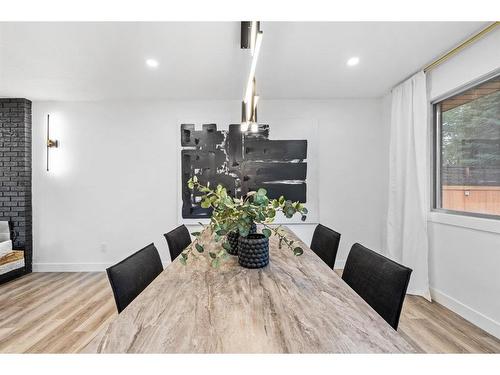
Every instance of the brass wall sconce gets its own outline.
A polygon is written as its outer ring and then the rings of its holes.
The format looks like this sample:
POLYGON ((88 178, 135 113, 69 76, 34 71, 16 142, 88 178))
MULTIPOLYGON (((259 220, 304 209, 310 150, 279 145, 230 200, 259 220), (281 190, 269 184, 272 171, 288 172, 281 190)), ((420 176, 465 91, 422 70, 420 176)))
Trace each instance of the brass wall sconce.
POLYGON ((52 148, 57 148, 58 146, 58 140, 56 140, 50 139, 50 116, 51 115, 47 114, 47 130, 46 149, 46 170, 49 171, 49 149, 52 148))

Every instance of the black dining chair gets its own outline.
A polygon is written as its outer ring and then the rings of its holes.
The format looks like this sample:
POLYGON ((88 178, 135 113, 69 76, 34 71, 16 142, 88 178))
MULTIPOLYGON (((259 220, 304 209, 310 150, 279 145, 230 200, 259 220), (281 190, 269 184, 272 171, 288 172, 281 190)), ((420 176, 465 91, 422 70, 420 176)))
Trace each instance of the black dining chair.
POLYGON ((171 261, 174 261, 182 252, 185 248, 191 244, 191 238, 188 230, 185 225, 182 225, 165 234, 164 235, 166 239, 168 245, 171 258, 171 261))
POLYGON ((400 316, 410 277, 412 270, 389 259, 357 243, 352 246, 346 261, 342 276, 343 280, 360 296, 385 320, 397 331, 400 316))
POLYGON ((158 251, 152 242, 151 244, 131 255, 115 265, 111 266, 106 270, 113 292, 118 312, 120 313, 149 285, 163 270, 162 263, 158 251))
POLYGON ((333 269, 335 262, 341 236, 341 234, 321 224, 318 224, 314 232, 310 247, 329 267, 333 269))

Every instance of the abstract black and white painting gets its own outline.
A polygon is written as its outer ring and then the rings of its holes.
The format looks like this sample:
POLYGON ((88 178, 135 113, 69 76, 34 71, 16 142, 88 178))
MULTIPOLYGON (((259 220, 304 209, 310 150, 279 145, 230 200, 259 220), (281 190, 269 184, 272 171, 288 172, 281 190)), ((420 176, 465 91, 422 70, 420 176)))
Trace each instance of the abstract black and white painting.
POLYGON ((257 132, 241 133, 239 124, 229 125, 228 130, 218 129, 217 124, 205 124, 197 129, 194 124, 182 124, 180 128, 181 134, 181 170, 182 220, 210 218, 211 213, 210 209, 205 209, 200 206, 202 193, 190 191, 187 186, 187 181, 195 175, 202 184, 210 183, 210 186, 223 185, 231 196, 241 197, 249 191, 265 188, 270 198, 278 198, 282 195, 293 201, 299 201, 308 204, 308 139, 271 139, 271 129, 269 125, 260 125, 257 132))
POLYGON ((240 197, 253 190, 266 189, 270 198, 278 198, 282 195, 291 200, 305 203, 309 210, 308 221, 312 220, 317 212, 317 191, 314 160, 315 152, 311 152, 311 145, 315 145, 314 137, 316 133, 314 127, 301 121, 286 120, 271 126, 260 124, 257 132, 241 133, 239 124, 230 125, 222 130, 215 123, 199 125, 185 124, 180 125, 181 138, 180 165, 181 203, 181 222, 194 224, 210 217, 211 211, 200 206, 202 193, 190 191, 187 186, 187 181, 195 175, 202 184, 210 183, 210 186, 223 185, 232 196, 240 197))

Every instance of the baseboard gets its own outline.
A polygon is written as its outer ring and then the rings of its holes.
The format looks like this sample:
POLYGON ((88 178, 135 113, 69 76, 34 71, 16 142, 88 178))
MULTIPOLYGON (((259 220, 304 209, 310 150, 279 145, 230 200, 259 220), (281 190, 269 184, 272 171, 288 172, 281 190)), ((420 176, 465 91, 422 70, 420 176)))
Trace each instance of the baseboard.
POLYGON ((103 272, 113 264, 108 263, 33 263, 33 272, 103 272))
POLYGON ((500 323, 485 315, 475 310, 470 307, 438 290, 431 288, 430 290, 432 298, 437 302, 441 304, 475 325, 494 336, 500 339, 500 323))
MULTIPOLYGON (((33 263, 32 271, 35 272, 105 272, 107 268, 113 265, 115 263, 33 263)), ((163 264, 164 269, 170 262, 163 264)))

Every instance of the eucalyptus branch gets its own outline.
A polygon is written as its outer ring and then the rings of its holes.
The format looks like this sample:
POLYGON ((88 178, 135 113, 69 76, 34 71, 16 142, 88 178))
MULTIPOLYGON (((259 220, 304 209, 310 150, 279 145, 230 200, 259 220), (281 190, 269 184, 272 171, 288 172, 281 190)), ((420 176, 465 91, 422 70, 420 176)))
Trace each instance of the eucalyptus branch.
MULTIPOLYGON (((280 249, 283 243, 292 250, 295 255, 301 255, 304 251, 298 246, 294 246, 294 240, 288 240, 279 227, 275 228, 268 225, 273 222, 277 212, 281 212, 286 218, 290 218, 296 214, 300 214, 302 221, 306 221, 307 208, 301 203, 287 200, 282 196, 277 199, 268 199, 266 190, 261 188, 256 191, 251 191, 241 198, 234 198, 228 195, 227 190, 220 184, 214 189, 200 183, 195 175, 188 182, 189 190, 196 190, 204 194, 201 198, 201 208, 212 209, 212 214, 209 226, 216 242, 222 241, 222 249, 216 253, 209 253, 213 265, 218 266, 221 260, 228 256, 226 251, 231 249, 226 236, 232 232, 238 232, 240 236, 246 237, 250 232, 253 223, 265 225, 262 233, 268 238, 274 233, 279 239, 280 249)), ((183 257, 184 264, 193 247, 201 254, 204 250, 203 244, 196 243, 188 249, 183 257)))
POLYGON ((202 223, 198 223, 202 226, 203 229, 199 232, 192 232, 191 235, 192 235, 196 238, 195 239, 185 250, 181 252, 180 257, 180 262, 184 265, 186 265, 189 256, 191 255, 191 257, 196 258, 197 256, 195 252, 194 254, 194 249, 196 249, 198 253, 203 253, 204 251, 204 247, 201 243, 199 237, 201 234, 206 228, 202 223))
POLYGON ((281 230, 281 225, 277 227, 272 227, 265 223, 260 223, 266 228, 263 230, 263 234, 266 229, 270 231, 279 238, 279 241, 278 246, 281 250, 283 241, 287 247, 291 250, 292 250, 295 256, 299 256, 303 254, 303 249, 299 246, 293 246, 295 241, 293 240, 288 240, 286 236, 281 230))

